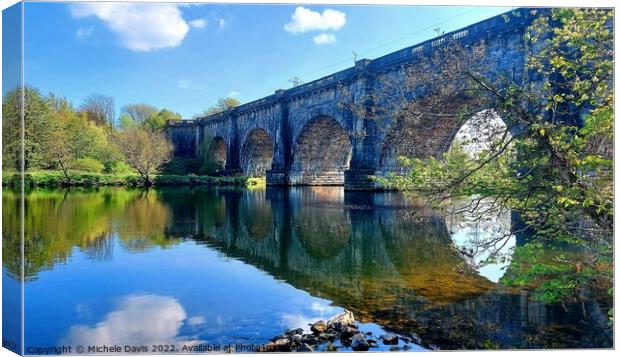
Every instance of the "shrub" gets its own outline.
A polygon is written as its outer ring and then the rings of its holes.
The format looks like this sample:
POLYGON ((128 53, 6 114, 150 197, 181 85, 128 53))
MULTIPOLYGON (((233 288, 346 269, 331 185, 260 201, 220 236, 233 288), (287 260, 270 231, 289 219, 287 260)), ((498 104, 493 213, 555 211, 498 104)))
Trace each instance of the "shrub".
POLYGON ((104 169, 104 165, 99 161, 93 158, 89 157, 78 159, 73 162, 73 169, 80 171, 97 173, 101 173, 104 169))

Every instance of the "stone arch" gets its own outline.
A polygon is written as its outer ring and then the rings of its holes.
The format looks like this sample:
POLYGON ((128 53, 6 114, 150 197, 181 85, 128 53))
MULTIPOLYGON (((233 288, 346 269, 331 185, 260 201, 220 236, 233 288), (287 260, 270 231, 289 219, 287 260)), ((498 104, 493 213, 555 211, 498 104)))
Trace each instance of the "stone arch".
POLYGON ((209 147, 209 155, 210 159, 214 166, 214 171, 219 172, 223 171, 226 167, 227 157, 227 146, 225 140, 220 136, 216 136, 212 138, 211 143, 209 147))
POLYGON ((294 146, 293 158, 289 176, 289 183, 295 185, 344 185, 344 171, 349 169, 353 146, 350 137, 346 131, 332 116, 319 116, 309 121, 303 128, 298 136, 294 146))
POLYGON ((490 148, 490 144, 495 141, 501 139, 508 128, 504 121, 494 109, 485 109, 478 112, 462 123, 452 138, 448 149, 452 148, 459 145, 468 155, 475 156, 490 148))
POLYGON ((240 158, 241 168, 245 175, 255 177, 265 176, 267 170, 271 169, 273 158, 273 150, 274 148, 273 141, 268 133, 264 129, 256 128, 249 132, 242 146, 240 158))
MULTIPOLYGON (((391 126, 384 138, 379 160, 380 171, 387 172, 401 172, 405 170, 398 162, 399 157, 427 158, 432 157, 439 158, 451 148, 456 137, 465 138, 467 133, 470 138, 474 135, 479 135, 479 133, 474 133, 470 130, 461 131, 462 128, 468 127, 468 123, 476 122, 479 128, 484 128, 484 117, 494 117, 499 118, 493 109, 481 107, 477 108, 474 115, 464 121, 458 111, 466 105, 477 107, 474 99, 460 98, 454 98, 449 104, 445 104, 441 111, 442 115, 438 116, 431 114, 418 116, 414 119, 394 118, 391 126)), ((499 121, 503 124, 503 129, 507 128, 500 117, 499 121)), ((495 118, 493 124, 497 124, 495 118)))

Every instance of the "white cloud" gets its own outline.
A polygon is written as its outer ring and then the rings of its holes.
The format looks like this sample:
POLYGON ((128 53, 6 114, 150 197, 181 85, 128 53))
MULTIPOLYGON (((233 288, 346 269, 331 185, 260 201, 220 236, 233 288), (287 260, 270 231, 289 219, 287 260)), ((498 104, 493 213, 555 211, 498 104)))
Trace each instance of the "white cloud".
POLYGON ((76 35, 78 38, 83 39, 88 37, 92 34, 94 27, 92 26, 88 26, 90 27, 81 27, 77 30, 76 35))
POLYGON ((319 45, 332 43, 336 42, 336 37, 334 34, 322 33, 313 37, 313 40, 315 44, 319 45))
POLYGON ((219 18, 218 24, 220 28, 224 28, 227 23, 227 21, 225 19, 221 18, 220 20, 219 18))
POLYGON ((174 4, 136 3, 83 3, 71 5, 72 17, 79 18, 94 16, 103 21, 113 32, 117 34, 123 46, 135 51, 149 51, 162 48, 176 47, 181 43, 189 30, 189 25, 183 18, 178 6, 174 4))
POLYGON ((285 24, 284 28, 285 30, 294 34, 303 33, 310 31, 317 31, 338 30, 344 26, 346 22, 346 14, 343 12, 331 9, 327 9, 320 13, 300 6, 296 8, 295 12, 291 15, 291 22, 285 24))
POLYGON ((238 97, 240 94, 240 92, 236 91, 232 91, 228 93, 227 97, 238 97))
POLYGON ((197 19, 189 21, 190 26, 194 27, 195 28, 205 28, 207 25, 207 21, 204 19, 197 19))
POLYGON ((189 79, 181 79, 177 81, 177 86, 182 89, 195 90, 204 90, 205 88, 206 87, 196 84, 193 80, 189 79))
POLYGON ((187 324, 192 326, 204 324, 205 322, 205 318, 202 316, 194 316, 187 319, 187 324))

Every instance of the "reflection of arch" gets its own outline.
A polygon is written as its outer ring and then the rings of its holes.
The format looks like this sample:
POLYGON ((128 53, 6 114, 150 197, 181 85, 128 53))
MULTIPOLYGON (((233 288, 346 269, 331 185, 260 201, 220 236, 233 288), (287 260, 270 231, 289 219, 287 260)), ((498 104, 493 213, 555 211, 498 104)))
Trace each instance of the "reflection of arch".
POLYGON ((314 185, 342 185, 344 181, 344 171, 348 169, 351 157, 352 149, 351 141, 346 131, 335 119, 325 116, 320 116, 310 121, 302 130, 297 139, 289 178, 291 184, 314 185))
POLYGON ((445 220, 438 217, 429 217, 427 222, 419 223, 395 220, 387 224, 379 223, 381 233, 389 259, 397 270, 400 278, 408 288, 412 288, 417 294, 424 297, 429 303, 449 303, 469 297, 479 295, 489 290, 493 285, 490 281, 478 275, 467 263, 451 243, 445 220))
POLYGON ((226 144, 223 138, 219 136, 214 137, 210 146, 209 151, 211 157, 216 167, 216 171, 221 171, 226 167, 227 149, 226 144))
POLYGON ((252 130, 247 136, 241 150, 241 167, 245 175, 257 177, 260 176, 264 176, 267 170, 271 168, 273 157, 273 143, 268 133, 262 129, 258 128, 252 130))
POLYGON ((332 258, 338 255, 345 248, 349 241, 352 234, 352 229, 349 218, 344 212, 326 211, 321 208, 314 208, 306 207, 294 220, 294 231, 297 237, 307 254, 312 257, 320 260, 332 258))

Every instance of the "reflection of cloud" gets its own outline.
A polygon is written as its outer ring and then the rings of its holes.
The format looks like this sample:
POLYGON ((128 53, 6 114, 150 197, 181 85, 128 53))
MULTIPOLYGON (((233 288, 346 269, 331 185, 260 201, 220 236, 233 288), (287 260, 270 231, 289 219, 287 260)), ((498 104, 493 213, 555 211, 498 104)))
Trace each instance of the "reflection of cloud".
POLYGON ((185 311, 176 299, 169 297, 154 295, 129 295, 122 298, 117 309, 107 314, 104 320, 92 327, 84 325, 75 325, 71 327, 69 334, 61 343, 68 344, 83 344, 96 345, 119 344, 167 344, 173 341, 177 341, 178 332, 187 316, 185 311))
POLYGON ((288 329, 303 328, 305 332, 310 332, 309 324, 312 324, 320 319, 325 320, 343 311, 342 309, 318 302, 313 302, 311 305, 311 310, 316 313, 309 316, 301 313, 295 314, 282 314, 280 324, 283 328, 288 329))

